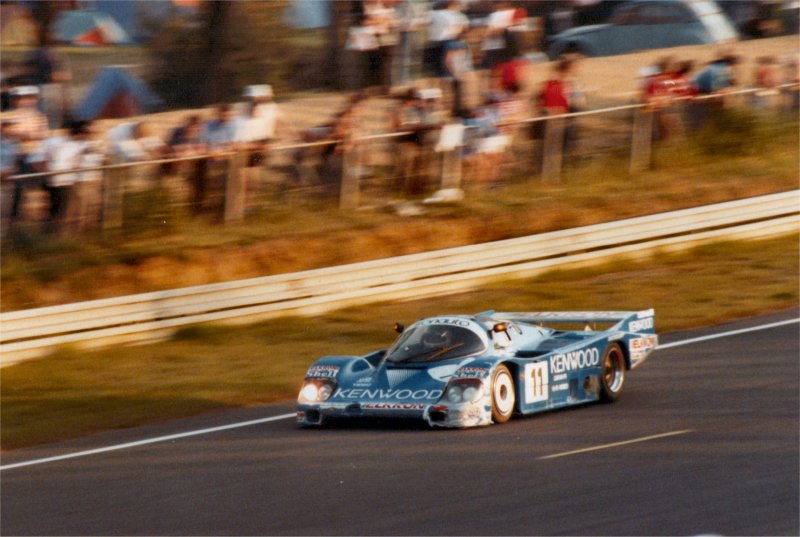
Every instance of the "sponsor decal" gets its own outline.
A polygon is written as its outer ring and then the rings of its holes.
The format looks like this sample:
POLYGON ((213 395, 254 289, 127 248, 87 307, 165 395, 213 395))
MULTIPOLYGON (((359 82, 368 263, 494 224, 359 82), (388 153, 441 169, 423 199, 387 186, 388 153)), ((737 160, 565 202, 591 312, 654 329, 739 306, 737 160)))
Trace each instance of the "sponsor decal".
POLYGON ((361 378, 355 381, 354 386, 358 387, 362 387, 371 385, 373 383, 373 379, 370 375, 370 377, 367 377, 361 378))
POLYGON ((466 319, 452 318, 432 318, 421 321, 422 324, 431 325, 437 324, 446 325, 465 327, 470 327, 472 323, 466 319))
POLYGON ((629 330, 635 332, 641 331, 646 329, 650 329, 654 328, 654 318, 650 317, 648 318, 644 318, 640 320, 632 321, 629 322, 629 330))
POLYGON ((480 367, 462 367, 455 372, 452 376, 453 379, 473 378, 484 379, 489 376, 489 369, 480 367))
POLYGON ((355 399, 368 399, 377 400, 396 399, 423 400, 436 399, 440 398, 443 392, 442 390, 430 390, 422 389, 418 390, 404 389, 347 389, 338 388, 332 398, 355 399))
POLYGON ((643 351, 657 347, 658 341, 657 336, 647 336, 630 340, 631 351, 643 351))
POLYGON ((586 368, 599 366, 600 356, 598 348, 589 348, 556 355, 550 358, 550 368, 553 373, 563 373, 567 371, 571 371, 586 368))
POLYGON ((338 366, 322 365, 316 365, 309 368, 306 374, 306 378, 335 378, 340 368, 338 366))
POLYGON ((562 384, 557 384, 552 387, 552 391, 554 392, 558 392, 565 391, 569 390, 569 383, 560 383, 562 384))
POLYGON ((361 405, 361 409, 376 410, 423 410, 428 406, 424 404, 406 403, 365 403, 361 405))

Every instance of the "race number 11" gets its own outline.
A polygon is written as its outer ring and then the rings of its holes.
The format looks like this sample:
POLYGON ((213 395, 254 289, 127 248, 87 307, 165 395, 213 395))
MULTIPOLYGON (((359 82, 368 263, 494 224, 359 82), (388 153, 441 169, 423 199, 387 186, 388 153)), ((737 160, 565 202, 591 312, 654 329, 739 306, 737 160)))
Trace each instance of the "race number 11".
POLYGON ((547 400, 549 395, 549 381, 548 362, 544 361, 525 365, 525 396, 526 404, 529 404, 547 400))

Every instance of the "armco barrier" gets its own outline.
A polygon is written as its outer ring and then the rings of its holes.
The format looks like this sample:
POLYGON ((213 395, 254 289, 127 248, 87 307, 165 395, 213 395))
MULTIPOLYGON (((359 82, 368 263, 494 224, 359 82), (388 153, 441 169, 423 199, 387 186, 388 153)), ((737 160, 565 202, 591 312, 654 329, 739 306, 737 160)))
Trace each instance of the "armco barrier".
POLYGON ((69 344, 86 347, 151 340, 167 336, 177 327, 204 322, 246 322, 289 315, 314 315, 348 306, 378 301, 416 298, 458 292, 501 278, 529 276, 557 267, 597 263, 615 256, 647 255, 653 249, 678 249, 725 238, 759 238, 798 231, 800 221, 800 190, 781 193, 501 241, 300 272, 57 306, 10 312, 0 314, 0 365, 4 366, 40 356, 59 345, 69 344))

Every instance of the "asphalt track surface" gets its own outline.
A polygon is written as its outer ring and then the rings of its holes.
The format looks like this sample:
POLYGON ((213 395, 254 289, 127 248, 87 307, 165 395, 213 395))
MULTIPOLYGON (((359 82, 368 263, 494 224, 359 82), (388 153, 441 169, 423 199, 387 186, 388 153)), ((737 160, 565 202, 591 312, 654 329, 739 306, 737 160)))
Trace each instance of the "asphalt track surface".
POLYGON ((714 327, 662 336, 662 348, 629 375, 621 400, 611 405, 598 404, 515 419, 505 425, 466 430, 436 430, 393 424, 362 424, 317 430, 298 428, 290 417, 294 405, 286 404, 223 412, 4 454, 0 474, 2 481, 0 531, 4 535, 279 535, 437 535, 700 535, 799 535, 800 339, 797 310, 714 327))

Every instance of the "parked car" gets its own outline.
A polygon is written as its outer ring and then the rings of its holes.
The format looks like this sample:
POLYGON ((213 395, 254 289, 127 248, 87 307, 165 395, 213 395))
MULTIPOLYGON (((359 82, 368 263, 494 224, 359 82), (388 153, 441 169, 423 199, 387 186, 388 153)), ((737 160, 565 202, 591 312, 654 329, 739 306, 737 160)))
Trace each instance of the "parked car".
POLYGON ((731 42, 738 39, 738 32, 715 2, 704 0, 632 0, 617 7, 606 24, 578 27, 567 30, 553 37, 548 47, 548 54, 552 59, 567 53, 578 53, 588 56, 606 56, 622 54, 643 50, 689 45, 731 42))

